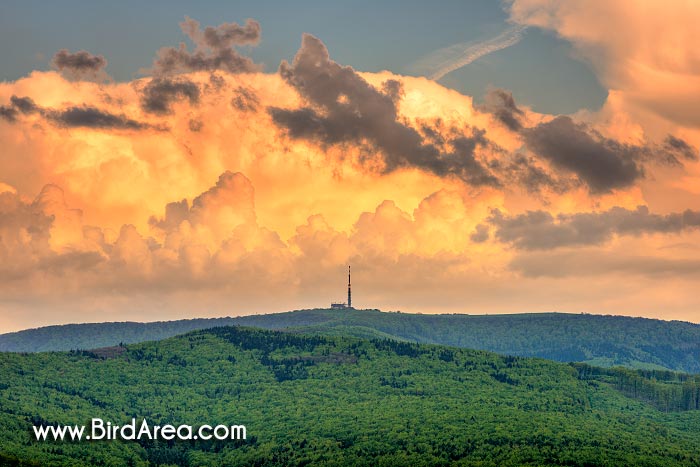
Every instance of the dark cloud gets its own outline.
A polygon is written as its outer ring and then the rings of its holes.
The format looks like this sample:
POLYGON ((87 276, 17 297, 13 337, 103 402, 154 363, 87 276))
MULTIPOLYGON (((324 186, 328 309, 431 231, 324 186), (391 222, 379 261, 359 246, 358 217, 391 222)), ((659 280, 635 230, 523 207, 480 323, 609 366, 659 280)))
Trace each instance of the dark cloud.
POLYGON ((563 193, 570 189, 572 184, 570 180, 557 176, 540 165, 536 159, 521 153, 515 153, 509 155, 502 161, 494 159, 489 163, 489 167, 495 172, 501 174, 502 178, 507 181, 509 185, 522 187, 529 192, 535 194, 541 193, 543 189, 551 190, 556 193, 563 193))
POLYGON ((474 232, 470 233, 470 240, 475 243, 482 243, 488 240, 490 236, 490 229, 488 225, 482 224, 478 224, 475 228, 474 232))
POLYGON ((107 61, 102 55, 94 55, 84 50, 72 53, 65 49, 61 49, 53 56, 52 65, 60 71, 66 72, 73 77, 97 77, 107 65, 107 61))
POLYGON ((687 160, 694 161, 698 161, 698 151, 683 140, 672 135, 668 135, 664 141, 662 147, 663 151, 670 157, 672 163, 680 163, 677 157, 687 160))
POLYGON ((401 82, 393 79, 389 79, 382 84, 382 89, 383 93, 391 98, 395 103, 399 101, 404 94, 403 90, 403 86, 401 82))
POLYGON ((207 88, 211 88, 217 91, 222 90, 226 85, 226 81, 223 77, 218 75, 215 73, 211 73, 209 77, 209 84, 206 84, 207 88))
MULTIPOLYGON (((216 27, 207 26, 201 36, 205 45, 215 50, 219 50, 233 47, 239 45, 255 45, 259 42, 261 34, 261 29, 260 24, 256 21, 248 18, 242 27, 236 23, 224 23, 216 27)), ((189 24, 185 29, 193 32, 191 38, 197 37, 197 33, 199 26, 198 22, 186 17, 185 23, 189 24)), ((202 39, 195 42, 201 45, 202 39)))
POLYGON ((0 118, 2 118, 9 122, 14 123, 20 114, 32 114, 41 111, 41 110, 30 97, 20 97, 13 95, 10 99, 10 105, 4 105, 0 106, 0 118))
POLYGON ((425 141, 419 132, 401 121, 395 104, 402 91, 400 84, 393 79, 385 83, 382 90, 373 87, 350 67, 344 67, 331 60, 324 44, 313 36, 305 34, 300 48, 292 64, 281 62, 279 73, 308 103, 307 107, 292 110, 273 107, 268 109, 275 123, 286 130, 290 137, 308 139, 324 145, 351 143, 362 145, 368 144, 380 152, 385 171, 389 172, 404 167, 416 167, 441 176, 457 176, 469 184, 499 186, 499 181, 475 157, 476 148, 486 146, 488 142, 481 131, 475 129, 471 135, 463 135, 452 139, 443 147, 425 141))
POLYGON ((258 71, 258 67, 254 64, 250 58, 241 55, 233 49, 218 51, 214 54, 209 54, 200 51, 196 52, 190 52, 183 46, 176 49, 172 48, 160 49, 159 56, 155 63, 155 73, 165 75, 177 73, 183 73, 195 71, 206 71, 223 70, 233 73, 241 73, 258 71))
POLYGON ((500 88, 489 90, 485 98, 485 103, 480 109, 492 114, 496 119, 512 131, 520 131, 523 126, 520 119, 524 116, 524 112, 520 109, 517 106, 511 92, 500 88))
POLYGON ((200 90, 196 83, 183 78, 154 78, 143 89, 141 100, 141 105, 144 111, 161 115, 171 113, 171 104, 186 98, 191 104, 198 104, 200 97, 200 90))
POLYGON ((644 164, 653 163, 682 166, 684 160, 698 160, 697 151, 683 140, 670 135, 660 144, 633 145, 624 143, 605 137, 595 130, 582 123, 577 123, 567 116, 559 116, 550 121, 531 128, 522 128, 521 133, 528 148, 535 154, 548 161, 555 167, 575 174, 581 181, 587 185, 592 193, 606 193, 616 189, 623 189, 633 185, 636 181, 644 177, 644 164))
POLYGON ((16 122, 17 118, 20 112, 13 106, 2 105, 0 108, 0 117, 8 122, 12 123, 16 122))
POLYGON ((191 53, 183 43, 178 48, 168 47, 160 50, 154 64, 154 73, 158 75, 165 75, 195 71, 208 71, 223 70, 232 73, 241 73, 258 71, 259 67, 251 59, 240 54, 234 47, 244 45, 256 45, 260 39, 261 29, 259 23, 251 19, 246 20, 245 24, 241 26, 236 23, 225 23, 215 27, 207 27, 202 32, 199 22, 186 17, 185 21, 180 24, 182 31, 192 40, 196 47, 191 53))
POLYGON ((639 161, 642 155, 639 147, 627 145, 604 137, 585 125, 575 123, 569 116, 559 116, 552 120, 521 131, 527 147, 536 154, 552 163, 555 167, 569 171, 577 175, 595 193, 605 193, 615 189, 629 187, 643 176, 643 169, 639 161))
POLYGON ((190 131, 195 132, 200 132, 203 127, 203 122, 200 120, 190 119, 188 123, 188 124, 190 131))
MULTIPOLYGON (((472 134, 481 144, 486 145, 495 153, 500 153, 499 157, 488 160, 485 165, 488 170, 497 180, 499 185, 516 186, 521 187, 533 194, 542 194, 543 189, 550 190, 556 193, 564 193, 572 186, 571 180, 563 178, 552 173, 547 167, 543 167, 541 162, 523 152, 509 152, 494 142, 486 139, 484 130, 475 129, 472 134)), ((418 120, 419 128, 424 141, 428 141, 432 144, 439 147, 451 147, 463 137, 463 129, 446 126, 440 118, 429 121, 418 120)))
POLYGON ((235 94, 231 101, 231 105, 235 108, 244 112, 255 111, 259 106, 259 99, 253 90, 242 87, 238 87, 235 92, 235 94))
POLYGON ((0 117, 14 123, 20 114, 31 114, 38 113, 51 123, 58 126, 67 128, 80 127, 98 129, 135 130, 154 129, 162 130, 165 129, 131 119, 123 115, 119 115, 91 106, 73 106, 59 110, 40 107, 30 97, 20 97, 12 95, 9 106, 0 106, 0 117))
POLYGON ((518 249, 527 250, 545 250, 560 247, 601 244, 610 239, 615 235, 636 235, 659 233, 678 233, 686 229, 695 229, 700 227, 700 211, 687 210, 683 212, 664 215, 650 213, 647 207, 641 205, 635 210, 615 207, 603 212, 564 214, 554 217, 550 213, 543 211, 529 211, 523 214, 508 216, 495 209, 487 221, 495 228, 495 238, 502 242, 511 244, 518 249))
POLYGON ((424 168, 428 168, 439 176, 455 175, 470 184, 476 186, 486 185, 489 186, 500 186, 500 180, 494 175, 475 158, 477 146, 486 147, 489 141, 484 137, 485 131, 475 129, 472 136, 460 136, 450 141, 453 151, 441 154, 436 161, 429 162, 424 168))
POLYGON ((84 106, 75 106, 62 110, 49 110, 45 111, 46 118, 53 123, 59 126, 71 128, 78 127, 97 129, 140 130, 156 128, 149 124, 139 122, 122 115, 116 115, 94 107, 84 106))
POLYGON ((32 99, 28 97, 20 97, 13 95, 10 100, 12 106, 24 114, 32 114, 41 110, 32 99))

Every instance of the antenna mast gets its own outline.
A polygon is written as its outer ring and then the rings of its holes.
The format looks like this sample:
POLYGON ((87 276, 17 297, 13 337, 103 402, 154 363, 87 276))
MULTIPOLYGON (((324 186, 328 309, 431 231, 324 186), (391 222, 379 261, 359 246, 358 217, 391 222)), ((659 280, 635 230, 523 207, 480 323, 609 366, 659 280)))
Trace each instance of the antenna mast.
POLYGON ((352 308, 351 289, 351 275, 350 264, 348 267, 348 297, 347 304, 348 308, 352 308))

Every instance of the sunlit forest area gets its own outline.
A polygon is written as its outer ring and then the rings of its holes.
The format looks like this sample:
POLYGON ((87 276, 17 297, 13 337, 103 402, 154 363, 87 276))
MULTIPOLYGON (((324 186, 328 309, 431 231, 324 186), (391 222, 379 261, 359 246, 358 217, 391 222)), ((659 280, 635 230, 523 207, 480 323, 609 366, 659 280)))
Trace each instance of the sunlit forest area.
POLYGON ((216 327, 156 342, 119 346, 109 349, 27 354, 0 353, 3 380, 0 384, 0 465, 79 465, 190 466, 247 465, 265 466, 346 465, 412 466, 433 465, 581 465, 698 465, 700 461, 700 377, 666 371, 596 367, 395 340, 300 334, 236 327, 216 327), (119 424, 144 417, 154 424, 245 424, 249 436, 245 441, 152 441, 42 442, 31 440, 31 425, 87 424, 93 416, 119 424))

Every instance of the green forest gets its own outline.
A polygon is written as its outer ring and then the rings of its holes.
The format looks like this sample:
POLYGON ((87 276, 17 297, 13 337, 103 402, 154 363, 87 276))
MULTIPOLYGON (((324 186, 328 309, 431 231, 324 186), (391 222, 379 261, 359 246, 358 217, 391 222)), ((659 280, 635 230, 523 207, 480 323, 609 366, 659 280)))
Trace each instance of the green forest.
POLYGON ((564 362, 583 362, 600 367, 623 366, 633 368, 681 371, 700 374, 700 325, 684 322, 613 316, 553 313, 501 315, 433 315, 349 309, 342 310, 316 309, 264 315, 243 316, 235 318, 197 319, 149 323, 106 323, 53 326, 0 335, 0 351, 28 352, 95 348, 163 339, 194 330, 229 325, 240 325, 271 329, 284 329, 297 332, 368 338, 384 338, 492 351, 517 356, 533 356, 564 362))
POLYGON ((33 353, 0 353, 0 465, 206 466, 231 465, 274 466, 434 466, 493 466, 526 465, 613 466, 700 465, 700 376, 655 369, 600 368, 586 364, 560 362, 400 340, 283 332, 229 326, 201 330, 155 342, 123 345, 105 349, 33 353), (246 441, 105 441, 61 442, 33 440, 31 426, 87 424, 95 416, 121 425, 134 417, 155 424, 243 424, 248 428, 246 441))

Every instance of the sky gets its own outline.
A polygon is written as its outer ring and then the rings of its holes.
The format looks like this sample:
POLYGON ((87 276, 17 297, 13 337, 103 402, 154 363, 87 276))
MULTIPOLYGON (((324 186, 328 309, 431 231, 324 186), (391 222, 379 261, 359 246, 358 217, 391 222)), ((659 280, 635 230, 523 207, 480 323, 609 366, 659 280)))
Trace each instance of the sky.
POLYGON ((0 259, 0 332, 68 322, 139 321, 264 313, 325 306, 344 297, 346 265, 353 264, 354 306, 426 313, 511 313, 548 311, 639 316, 700 322, 698 294, 694 290, 700 275, 700 117, 700 52, 696 48, 700 5, 692 1, 654 2, 612 1, 514 0, 510 1, 398 2, 121 2, 4 2, 0 8, 0 259))

